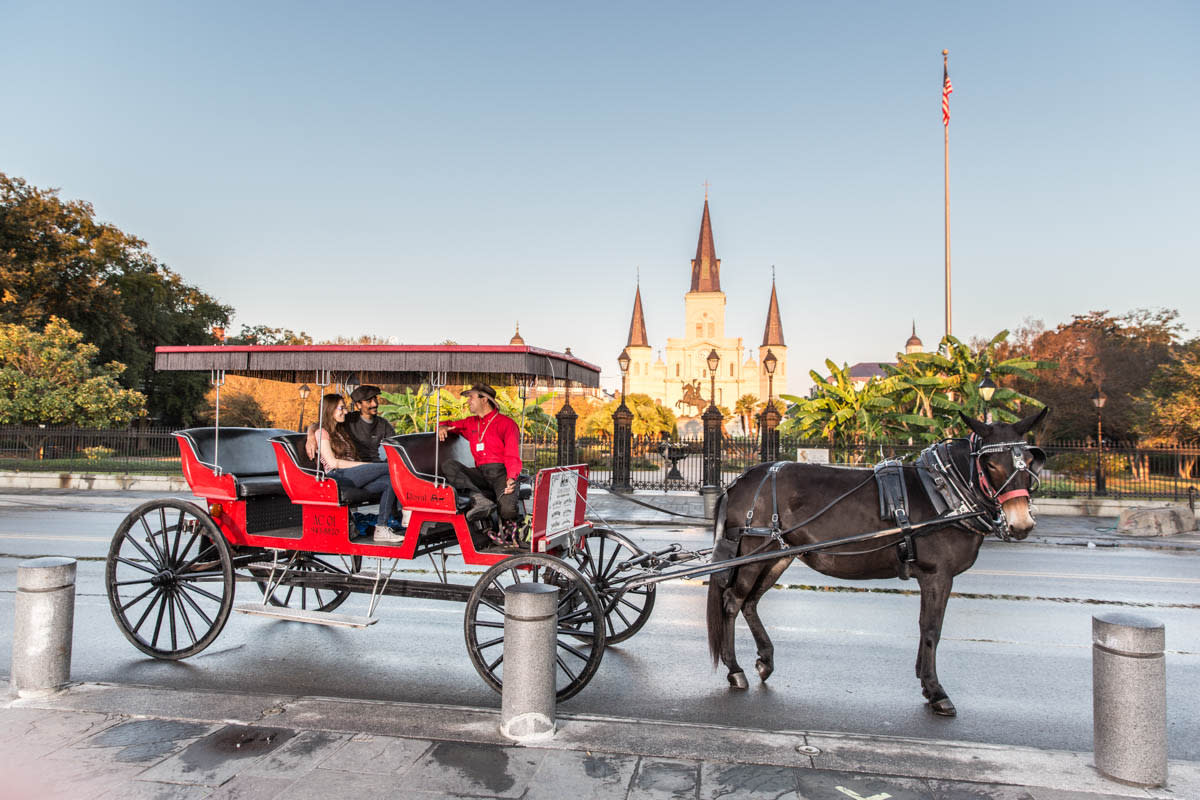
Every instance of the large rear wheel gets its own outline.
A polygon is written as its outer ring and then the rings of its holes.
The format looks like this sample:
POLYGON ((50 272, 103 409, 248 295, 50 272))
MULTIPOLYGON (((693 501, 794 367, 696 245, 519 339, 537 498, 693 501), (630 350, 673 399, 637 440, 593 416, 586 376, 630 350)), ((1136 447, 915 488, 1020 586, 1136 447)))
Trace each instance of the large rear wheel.
POLYGON ((226 622, 233 603, 235 587, 230 548, 217 526, 205 512, 193 503, 172 499, 150 501, 137 508, 122 521, 111 542, 106 565, 106 585, 112 613, 123 634, 138 650, 160 659, 182 659, 201 652, 217 637, 226 622))
POLYGON ((575 566, 593 586, 602 601, 606 623, 606 643, 610 645, 627 640, 639 631, 647 622, 655 603, 655 585, 648 585, 622 592, 613 582, 620 574, 619 564, 644 552, 630 540, 612 530, 595 528, 586 537, 574 556, 575 566))
POLYGON ((605 628, 601 601, 586 578, 570 565, 552 556, 541 554, 521 554, 493 565, 477 582, 468 599, 464 624, 468 653, 477 671, 487 684, 498 692, 502 689, 504 677, 504 588, 523 582, 540 582, 559 587, 555 663, 557 700, 563 701, 573 696, 585 687, 598 669, 605 646, 605 628))

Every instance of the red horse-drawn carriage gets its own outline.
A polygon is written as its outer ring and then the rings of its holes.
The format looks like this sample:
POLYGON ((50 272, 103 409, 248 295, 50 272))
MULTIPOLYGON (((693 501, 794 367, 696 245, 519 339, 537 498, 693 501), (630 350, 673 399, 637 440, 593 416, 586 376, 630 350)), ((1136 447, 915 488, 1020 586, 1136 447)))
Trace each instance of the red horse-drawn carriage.
POLYGON ((305 434, 286 430, 219 427, 219 391, 227 373, 344 388, 349 381, 441 387, 485 382, 500 385, 598 386, 599 368, 571 356, 525 346, 381 346, 216 346, 160 347, 155 369, 209 372, 218 391, 217 426, 176 431, 185 479, 200 503, 182 499, 152 500, 133 511, 116 531, 107 560, 107 588, 113 615, 126 637, 139 649, 156 658, 179 659, 198 654, 218 636, 232 611, 289 620, 361 628, 373 624, 379 597, 393 595, 466 602, 464 629, 469 656, 482 678, 497 691, 502 686, 504 586, 531 579, 560 586, 557 695, 564 700, 584 687, 599 665, 606 644, 631 637, 645 622, 655 602, 653 585, 622 592, 608 586, 619 565, 643 553, 625 537, 583 521, 589 478, 586 464, 546 468, 520 483, 521 502, 531 521, 529 537, 519 546, 496 546, 464 514, 466 503, 446 481, 439 468, 450 458, 473 464, 470 446, 457 436, 440 443, 434 431, 396 436, 384 441, 390 481, 408 519, 402 541, 383 543, 359 534, 354 511, 377 500, 361 490, 338 485, 305 452, 305 434), (438 581, 396 578, 401 563, 428 556, 438 581), (473 584, 455 582, 446 566, 451 557, 485 570, 473 584), (365 616, 336 613, 352 593, 371 597, 365 616), (256 583, 261 597, 234 603, 238 583, 256 583))

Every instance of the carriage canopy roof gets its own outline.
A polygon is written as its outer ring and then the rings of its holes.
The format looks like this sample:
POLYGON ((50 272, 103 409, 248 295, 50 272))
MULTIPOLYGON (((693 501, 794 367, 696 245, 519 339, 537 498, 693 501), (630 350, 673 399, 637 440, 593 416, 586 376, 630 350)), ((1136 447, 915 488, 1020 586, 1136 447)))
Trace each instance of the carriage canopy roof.
POLYGON ((573 384, 591 388, 599 385, 599 367, 570 355, 528 346, 446 345, 292 345, 274 346, 252 345, 201 345, 197 346, 161 346, 156 348, 155 369, 165 371, 224 371, 228 373, 297 383, 315 381, 326 376, 337 382, 353 373, 361 383, 418 385, 439 377, 448 385, 482 382, 498 385, 507 385, 524 380, 568 380, 573 384))

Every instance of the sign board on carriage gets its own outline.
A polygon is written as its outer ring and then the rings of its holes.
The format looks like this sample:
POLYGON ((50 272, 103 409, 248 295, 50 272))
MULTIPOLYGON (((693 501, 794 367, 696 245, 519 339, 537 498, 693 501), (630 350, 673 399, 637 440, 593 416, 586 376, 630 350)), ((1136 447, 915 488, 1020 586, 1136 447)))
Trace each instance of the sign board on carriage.
POLYGON ((796 459, 797 463, 822 464, 830 464, 830 459, 829 450, 825 448, 798 448, 796 459))
POLYGON ((563 537, 571 534, 584 524, 588 470, 586 464, 544 469, 538 473, 534 490, 532 529, 534 542, 541 546, 551 547, 563 537))

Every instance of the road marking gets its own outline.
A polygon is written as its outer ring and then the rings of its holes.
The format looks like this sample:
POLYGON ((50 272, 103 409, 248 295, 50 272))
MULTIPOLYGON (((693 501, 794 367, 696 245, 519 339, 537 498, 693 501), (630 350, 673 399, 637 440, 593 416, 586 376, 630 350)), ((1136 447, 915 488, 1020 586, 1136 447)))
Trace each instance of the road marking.
POLYGON ((1200 584, 1200 579, 1190 578, 1154 576, 1123 576, 1103 574, 1085 574, 1033 572, 977 569, 972 569, 964 574, 1015 577, 1069 579, 1108 581, 1151 582, 1166 583, 1200 584))
POLYGON ((889 793, 881 792, 871 796, 865 797, 852 790, 842 786, 835 786, 836 789, 854 800, 887 800, 892 797, 889 793))
POLYGON ((40 535, 8 533, 0 533, 0 539, 8 539, 31 540, 51 542, 69 541, 70 542, 84 542, 88 543, 97 542, 101 543, 110 541, 110 537, 57 536, 44 534, 40 535))

